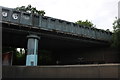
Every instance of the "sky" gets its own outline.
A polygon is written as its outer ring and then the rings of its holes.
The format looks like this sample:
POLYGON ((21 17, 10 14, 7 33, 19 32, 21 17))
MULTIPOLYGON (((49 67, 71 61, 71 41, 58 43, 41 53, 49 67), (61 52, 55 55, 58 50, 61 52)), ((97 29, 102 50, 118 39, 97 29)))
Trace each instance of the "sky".
POLYGON ((0 0, 0 6, 2 6, 12 8, 23 6, 26 6, 30 4, 34 7, 35 7, 39 10, 44 10, 46 12, 45 16, 47 16, 59 19, 65 20, 71 22, 75 22, 79 20, 83 20, 83 21, 87 20, 91 21, 95 26, 96 24, 96 28, 101 29, 105 29, 103 30, 110 29, 111 32, 113 30, 112 25, 113 27, 112 23, 114 22, 116 16, 117 18, 118 16, 118 3, 120 0, 0 0))

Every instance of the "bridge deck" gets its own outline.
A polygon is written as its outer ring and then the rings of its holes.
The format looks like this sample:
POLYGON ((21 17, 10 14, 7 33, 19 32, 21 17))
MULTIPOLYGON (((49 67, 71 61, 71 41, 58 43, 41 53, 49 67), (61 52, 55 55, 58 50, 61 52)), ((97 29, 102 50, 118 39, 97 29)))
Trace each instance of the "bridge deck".
POLYGON ((106 41, 110 41, 111 39, 111 34, 113 33, 102 30, 94 28, 84 27, 86 26, 81 26, 77 24, 63 20, 59 19, 51 18, 53 17, 42 16, 34 14, 32 14, 24 12, 16 11, 16 10, 3 7, 2 8, 2 13, 1 11, 2 17, 2 22, 9 22, 11 24, 18 24, 19 27, 19 25, 23 25, 25 26, 34 29, 32 28, 36 28, 39 29, 44 30, 49 32, 50 30, 52 34, 52 32, 58 32, 56 33, 62 34, 74 36, 87 38, 99 40, 106 41))

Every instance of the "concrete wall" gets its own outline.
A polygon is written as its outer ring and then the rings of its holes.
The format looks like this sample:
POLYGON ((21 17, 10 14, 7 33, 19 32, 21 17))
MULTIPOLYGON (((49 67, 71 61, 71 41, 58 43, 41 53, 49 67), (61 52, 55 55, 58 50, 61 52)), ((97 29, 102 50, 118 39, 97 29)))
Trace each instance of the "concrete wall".
POLYGON ((92 65, 73 65, 57 66, 38 66, 34 67, 18 66, 3 66, 3 70, 2 75, 3 73, 3 78, 120 78, 120 64, 94 64, 92 65))

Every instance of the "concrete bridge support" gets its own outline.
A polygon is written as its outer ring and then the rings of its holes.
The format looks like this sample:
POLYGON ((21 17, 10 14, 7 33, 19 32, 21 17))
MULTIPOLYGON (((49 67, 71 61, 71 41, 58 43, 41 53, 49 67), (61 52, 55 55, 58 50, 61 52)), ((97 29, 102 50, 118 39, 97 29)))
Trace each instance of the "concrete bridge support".
POLYGON ((37 61, 38 55, 38 44, 40 37, 36 35, 28 35, 27 38, 28 38, 27 51, 26 64, 26 66, 37 66, 37 62, 39 61, 37 61))

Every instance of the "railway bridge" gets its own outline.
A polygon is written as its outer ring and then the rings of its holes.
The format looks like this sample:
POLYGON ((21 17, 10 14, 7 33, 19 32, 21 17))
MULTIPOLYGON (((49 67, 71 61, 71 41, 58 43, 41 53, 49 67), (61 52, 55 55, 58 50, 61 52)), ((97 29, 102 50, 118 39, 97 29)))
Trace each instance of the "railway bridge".
MULTIPOLYGON (((13 9, 4 7, 0 7, 0 24, 2 24, 2 27, 0 27, 2 30, 2 47, 4 48, 8 47, 19 48, 24 48, 26 51, 26 59, 25 57, 26 62, 25 65, 20 65, 14 66, 16 65, 9 66, 3 65, 2 74, 2 79, 11 78, 16 78, 14 79, 21 78, 32 78, 36 79, 41 78, 82 78, 96 78, 94 79, 103 78, 118 80, 118 79, 120 75, 119 70, 120 72, 120 64, 112 64, 115 63, 120 63, 120 58, 119 51, 117 51, 112 48, 110 48, 110 45, 112 33, 102 30, 79 25, 72 22, 67 21, 50 17, 46 16, 42 16, 37 14, 29 14, 31 13, 17 11, 13 9), (40 60, 39 59, 42 53, 41 50, 46 50, 51 52, 53 53, 48 53, 52 55, 53 62, 52 63, 53 65, 49 64, 49 66, 40 66, 39 62, 40 60), (102 63, 106 63, 107 64, 102 64, 102 63), (74 64, 76 65, 71 65, 74 64), (82 65, 85 64, 87 65, 82 65)), ((5 56, 5 60, 10 57, 9 56, 5 56)), ((43 59, 43 63, 45 63, 43 59)))
POLYGON ((2 25, 2 37, 3 47, 15 47, 24 48, 27 50, 26 65, 27 66, 32 66, 30 65, 37 66, 38 58, 38 54, 39 50, 44 49, 53 51, 57 53, 61 53, 60 52, 65 54, 68 50, 68 53, 70 53, 72 49, 73 52, 81 50, 81 51, 86 48, 88 49, 102 47, 107 47, 110 45, 112 33, 100 29, 83 26, 76 24, 72 22, 67 21, 46 16, 42 16, 37 14, 33 14, 26 12, 21 12, 14 9, 3 7, 1 7, 0 16, 2 16, 2 18, 0 22, 2 25))

